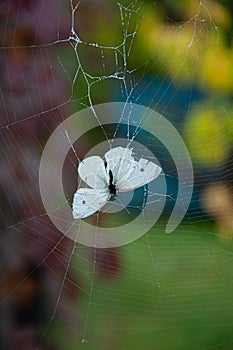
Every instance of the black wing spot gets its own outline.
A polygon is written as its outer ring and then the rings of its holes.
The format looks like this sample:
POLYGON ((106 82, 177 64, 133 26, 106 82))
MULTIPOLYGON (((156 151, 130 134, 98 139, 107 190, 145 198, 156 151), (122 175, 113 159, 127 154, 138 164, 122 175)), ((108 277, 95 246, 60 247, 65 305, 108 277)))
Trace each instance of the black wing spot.
POLYGON ((86 204, 86 201, 84 200, 83 199, 82 204, 86 204))
POLYGON ((140 171, 143 172, 144 172, 144 168, 141 168, 140 171))

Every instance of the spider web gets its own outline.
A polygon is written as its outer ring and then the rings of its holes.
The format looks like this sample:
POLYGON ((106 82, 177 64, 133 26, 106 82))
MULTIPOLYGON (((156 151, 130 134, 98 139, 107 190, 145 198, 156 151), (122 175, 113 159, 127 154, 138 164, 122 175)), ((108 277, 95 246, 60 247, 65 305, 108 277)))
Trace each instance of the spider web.
MULTIPOLYGON (((174 161, 164 145, 152 133, 144 130, 149 115, 135 116, 129 112, 119 116, 118 120, 105 125, 96 105, 120 101, 126 106, 136 104, 143 105, 165 117, 189 144, 184 125, 189 116, 205 102, 205 110, 209 111, 218 105, 219 110, 230 123, 229 104, 217 88, 214 99, 208 99, 203 80, 197 85, 196 76, 199 66, 205 64, 203 49, 208 44, 208 52, 221 47, 220 32, 210 11, 211 5, 204 1, 196 2, 186 18, 172 19, 163 10, 163 2, 115 1, 44 1, 34 4, 27 1, 10 1, 1 3, 1 126, 1 259, 2 265, 0 294, 2 310, 0 321, 2 349, 46 349, 83 348, 120 349, 231 349, 233 340, 232 333, 232 213, 227 184, 232 178, 232 161, 225 157, 223 164, 202 170, 201 162, 195 164, 195 152, 210 147, 212 140, 203 140, 203 145, 194 142, 190 146, 194 163, 195 177, 193 197, 185 219, 170 235, 165 234, 166 225, 178 194, 178 178, 174 161), (140 213, 145 230, 139 239, 124 246, 101 249, 79 243, 80 228, 73 239, 57 229, 45 209, 40 198, 39 171, 41 156, 47 141, 61 123, 65 126, 54 157, 59 159, 63 139, 70 145, 62 169, 62 182, 67 202, 70 206, 78 183, 77 166, 80 160, 89 155, 104 155, 105 151, 114 146, 133 147, 136 155, 161 164, 163 172, 153 191, 145 187, 140 192, 141 204, 131 202, 131 195, 109 205, 103 215, 97 214, 88 220, 94 238, 98 227, 103 225, 110 230, 119 227, 128 232, 125 224, 140 213), (74 143, 71 130, 66 124, 70 115, 81 112, 88 109, 92 118, 88 130, 74 143), (165 204, 158 222, 153 222, 156 212, 154 208, 149 217, 143 216, 144 206, 165 204), (212 200, 229 203, 228 208, 220 203, 217 209, 212 206, 212 200), (146 228, 148 223, 155 223, 148 233, 146 228)), ((223 156, 229 152, 229 142, 224 144, 227 131, 220 128, 215 131, 216 139, 223 145, 223 156)), ((64 205, 53 191, 48 187, 49 197, 62 209, 64 205)), ((218 165, 219 151, 217 147, 213 149, 213 157, 218 165)), ((178 159, 183 157, 179 147, 175 149, 178 159)), ((206 126, 193 124, 191 127, 203 130, 206 126)), ((48 164, 52 164, 55 158, 47 156, 48 164)), ((87 122, 80 117, 80 124, 87 122)), ((168 139, 173 135, 168 131, 168 139)))

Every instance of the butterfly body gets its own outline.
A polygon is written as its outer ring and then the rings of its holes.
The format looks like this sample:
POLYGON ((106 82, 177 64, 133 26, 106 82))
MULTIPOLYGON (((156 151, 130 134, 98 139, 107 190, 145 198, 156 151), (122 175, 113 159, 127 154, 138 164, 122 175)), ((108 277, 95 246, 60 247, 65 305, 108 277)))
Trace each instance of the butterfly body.
POLYGON ((127 192, 143 186, 158 177, 162 169, 154 163, 142 158, 140 158, 137 162, 132 155, 132 150, 127 148, 117 147, 112 149, 105 154, 105 161, 101 158, 97 156, 92 156, 85 159, 79 164, 78 171, 80 178, 91 188, 78 188, 74 195, 72 207, 74 220, 87 217, 98 211, 112 198, 116 197, 118 192, 127 192))
POLYGON ((116 196, 117 194, 116 186, 113 182, 113 175, 111 170, 109 170, 109 184, 108 188, 111 195, 116 196))

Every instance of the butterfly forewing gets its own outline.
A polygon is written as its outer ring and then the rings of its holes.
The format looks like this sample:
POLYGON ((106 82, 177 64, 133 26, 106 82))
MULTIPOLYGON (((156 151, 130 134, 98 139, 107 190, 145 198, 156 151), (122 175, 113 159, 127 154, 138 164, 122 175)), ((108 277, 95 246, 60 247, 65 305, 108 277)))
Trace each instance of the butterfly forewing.
POLYGON ((128 159, 132 158, 132 149, 120 147, 116 147, 116 148, 111 149, 107 152, 105 154, 105 158, 107 162, 112 161, 114 162, 117 158, 123 158, 128 159))
POLYGON ((81 179, 89 186, 95 189, 100 189, 102 190, 108 187, 108 178, 104 164, 103 160, 98 156, 92 156, 85 159, 79 164, 78 168, 78 172, 81 179))
POLYGON ((109 192, 100 192, 90 188, 79 188, 74 195, 72 207, 73 218, 76 219, 85 218, 93 214, 101 209, 107 202, 110 197, 109 192))
POLYGON ((113 180, 114 184, 118 183, 128 176, 128 174, 132 171, 132 167, 134 162, 134 158, 132 156, 132 150, 131 150, 127 148, 117 147, 113 149, 112 149, 105 154, 105 158, 107 162, 107 172, 111 171, 113 175, 113 180))
POLYGON ((127 176, 117 183, 117 187, 120 192, 125 192, 130 191, 143 186, 148 183, 149 183, 158 177, 161 172, 162 169, 158 165, 143 158, 141 158, 138 162, 134 161, 131 167, 131 172, 128 173, 127 176))

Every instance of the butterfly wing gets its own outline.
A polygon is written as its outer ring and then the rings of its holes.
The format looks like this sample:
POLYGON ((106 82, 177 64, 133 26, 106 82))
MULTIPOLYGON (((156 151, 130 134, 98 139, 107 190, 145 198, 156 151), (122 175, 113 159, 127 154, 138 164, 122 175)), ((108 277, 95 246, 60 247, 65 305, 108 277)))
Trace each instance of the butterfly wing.
POLYGON ((112 149, 105 154, 105 158, 107 163, 107 175, 109 172, 109 170, 111 170, 113 175, 113 183, 117 184, 118 183, 124 179, 131 172, 134 159, 132 155, 132 150, 127 148, 119 147, 117 147, 112 149))
POLYGON ((107 162, 109 162, 115 159, 120 158, 130 159, 133 158, 132 155, 132 149, 120 147, 116 147, 112 149, 105 153, 105 158, 107 162))
POLYGON ((107 192, 99 192, 94 189, 90 188, 79 188, 74 195, 72 207, 72 212, 74 220, 75 219, 85 218, 93 214, 101 209, 106 203, 110 197, 109 193, 107 192))
POLYGON ((89 186, 95 189, 100 190, 106 189, 108 186, 108 178, 104 163, 102 159, 98 156, 93 156, 86 158, 82 161, 80 163, 78 167, 78 172, 81 179, 89 186))
POLYGON ((142 158, 138 161, 133 161, 129 160, 127 161, 131 164, 127 167, 131 169, 130 171, 127 175, 127 177, 123 177, 116 185, 117 189, 121 192, 125 192, 130 191, 143 186, 149 183, 158 177, 162 170, 158 165, 143 158, 142 158))

